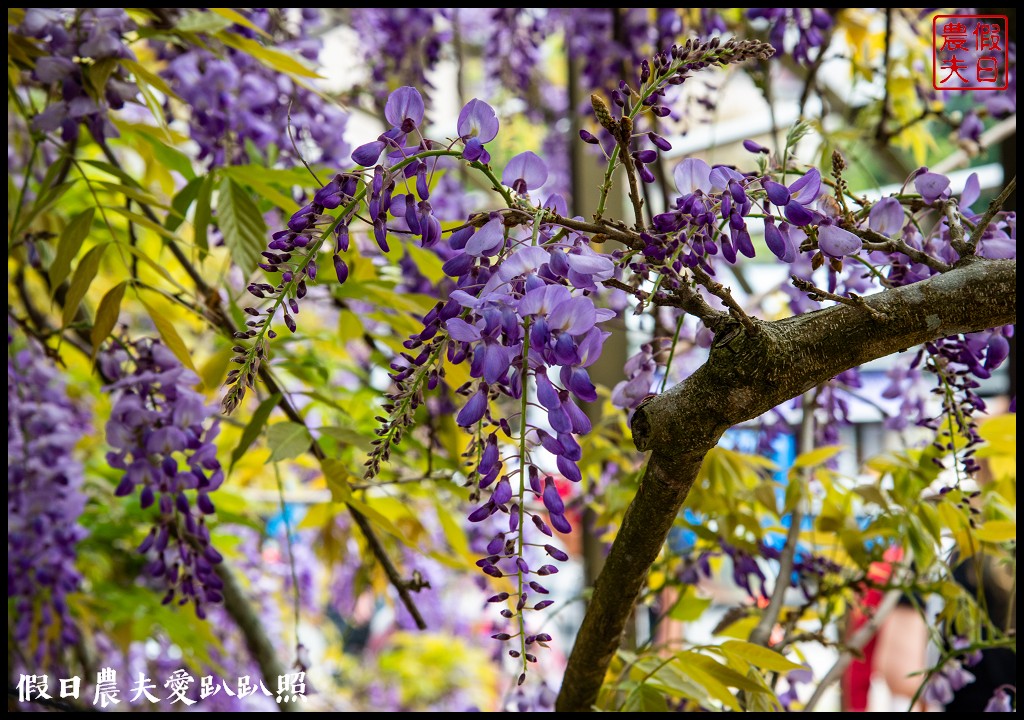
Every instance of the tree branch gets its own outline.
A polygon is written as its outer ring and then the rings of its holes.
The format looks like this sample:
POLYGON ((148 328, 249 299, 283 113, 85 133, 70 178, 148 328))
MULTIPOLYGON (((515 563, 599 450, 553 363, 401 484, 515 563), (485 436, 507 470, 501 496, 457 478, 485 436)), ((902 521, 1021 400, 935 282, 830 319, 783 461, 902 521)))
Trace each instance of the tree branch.
POLYGON ((639 450, 652 452, 637 494, 628 509, 594 592, 569 661, 556 707, 558 711, 590 711, 648 571, 660 551, 706 455, 728 428, 757 416, 854 366, 942 337, 1016 323, 1016 261, 990 260, 972 257, 950 271, 915 284, 888 290, 864 298, 864 303, 890 319, 880 324, 860 308, 839 305, 774 322, 755 321, 761 332, 740 334, 727 348, 713 348, 708 362, 682 383, 638 408, 632 420, 634 442, 639 450))
POLYGON ((860 652, 877 633, 885 619, 897 606, 901 597, 905 592, 901 589, 888 591, 872 616, 849 640, 844 651, 834 665, 817 685, 812 696, 805 705, 804 712, 811 712, 823 696, 825 691, 835 682, 839 680, 856 654, 860 652))
POLYGON ((1016 186, 1016 176, 1014 176, 999 195, 990 202, 989 206, 984 214, 975 225, 972 233, 968 241, 968 250, 972 255, 976 250, 977 246, 983 235, 985 230, 989 225, 994 217, 1001 209, 1011 195, 1015 192, 1016 186))

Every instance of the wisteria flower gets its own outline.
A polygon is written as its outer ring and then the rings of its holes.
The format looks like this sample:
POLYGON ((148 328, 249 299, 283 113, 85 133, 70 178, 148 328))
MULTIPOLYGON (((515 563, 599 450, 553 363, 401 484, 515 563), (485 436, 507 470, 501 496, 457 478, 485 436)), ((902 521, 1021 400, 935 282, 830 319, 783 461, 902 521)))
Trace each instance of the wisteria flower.
POLYGON ((520 194, 525 194, 529 191, 541 187, 547 180, 548 172, 546 164, 541 158, 531 151, 526 151, 512 158, 508 163, 502 175, 502 183, 520 194))
POLYGON ((460 137, 465 143, 463 157, 469 161, 479 161, 486 164, 491 158, 483 146, 495 138, 499 128, 499 122, 492 107, 485 102, 475 98, 467 103, 460 113, 457 128, 460 137))

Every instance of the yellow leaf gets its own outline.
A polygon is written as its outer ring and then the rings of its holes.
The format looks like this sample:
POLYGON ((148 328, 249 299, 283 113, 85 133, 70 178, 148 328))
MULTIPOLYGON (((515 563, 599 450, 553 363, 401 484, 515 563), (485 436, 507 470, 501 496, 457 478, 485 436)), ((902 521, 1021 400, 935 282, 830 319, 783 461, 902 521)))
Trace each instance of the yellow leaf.
POLYGON ((800 468, 816 466, 822 464, 836 455, 843 449, 843 446, 836 445, 817 448, 801 454, 796 457, 793 464, 793 468, 800 468))
POLYGON ((720 646, 722 651, 728 655, 741 659, 756 667, 783 673, 802 668, 801 666, 787 659, 779 653, 764 647, 740 640, 730 640, 720 646))
POLYGON ((146 309, 165 344, 178 359, 188 368, 199 375, 194 365, 186 345, 169 319, 169 314, 166 309, 157 308, 140 299, 141 303, 146 309))
POLYGON ((1015 521, 1007 520, 993 520, 987 522, 980 528, 975 531, 975 537, 985 542, 998 543, 1010 541, 1016 539, 1016 525, 1015 521))

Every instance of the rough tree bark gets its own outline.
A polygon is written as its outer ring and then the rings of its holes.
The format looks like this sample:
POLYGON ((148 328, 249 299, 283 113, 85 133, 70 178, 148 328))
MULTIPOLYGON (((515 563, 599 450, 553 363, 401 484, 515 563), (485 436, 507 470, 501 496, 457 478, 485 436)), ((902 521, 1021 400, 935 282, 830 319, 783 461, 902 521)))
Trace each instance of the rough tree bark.
POLYGON ((755 417, 850 368, 930 340, 1016 323, 1016 266, 1014 260, 988 260, 970 256, 948 272, 908 286, 887 290, 865 298, 866 304, 886 317, 877 321, 866 309, 843 304, 775 322, 756 321, 757 333, 745 333, 727 345, 716 346, 706 363, 685 381, 641 406, 631 422, 636 448, 652 452, 638 491, 627 511, 600 576, 570 658, 556 706, 557 711, 591 711, 649 568, 654 562, 708 452, 728 428, 755 417))

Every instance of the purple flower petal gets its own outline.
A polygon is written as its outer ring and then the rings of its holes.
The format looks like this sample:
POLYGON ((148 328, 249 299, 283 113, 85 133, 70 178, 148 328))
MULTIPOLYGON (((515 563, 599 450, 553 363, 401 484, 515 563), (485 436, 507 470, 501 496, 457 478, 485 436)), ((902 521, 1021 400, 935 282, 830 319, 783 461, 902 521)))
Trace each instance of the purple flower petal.
POLYGON ((811 168, 806 174, 799 178, 793 183, 789 187, 791 195, 791 199, 803 205, 809 205, 816 201, 820 193, 821 187, 821 176, 819 171, 815 168, 811 168))
POLYGON ((502 175, 502 183, 521 193, 541 187, 547 179, 548 172, 545 162, 533 152, 527 151, 512 158, 507 165, 502 175))
POLYGON ((915 186, 918 191, 926 203, 932 203, 941 197, 948 196, 948 190, 950 183, 950 179, 946 176, 931 172, 926 172, 915 178, 915 186))
POLYGON ((409 86, 404 86, 397 89, 389 95, 385 108, 385 116, 387 120, 393 127, 400 128, 402 132, 409 133, 422 123, 424 115, 424 102, 418 90, 409 86))
POLYGON ((501 218, 496 218, 491 220, 476 232, 466 243, 465 251, 468 255, 476 257, 490 257, 498 254, 505 244, 504 227, 501 218))
POLYGON ((789 189, 785 185, 769 180, 764 180, 762 184, 767 194, 769 201, 774 205, 778 207, 784 207, 789 203, 791 196, 789 189))
POLYGON ((493 140, 499 130, 499 122, 492 107, 484 101, 474 98, 467 103, 460 113, 457 127, 459 135, 463 140, 475 139, 482 144, 493 140))
POLYGON ((487 407, 487 393, 482 387, 469 399, 457 416, 456 421, 459 426, 466 427, 470 427, 478 422, 483 416, 487 407))
POLYGON ((711 182, 710 178, 711 168, 705 161, 694 158, 687 158, 676 166, 673 175, 678 192, 682 195, 689 195, 699 190, 708 194, 711 190, 711 182))
POLYGON ((450 337, 456 340, 464 342, 473 342, 479 340, 481 336, 479 330, 474 326, 459 318, 452 318, 447 321, 446 326, 450 337))
POLYGON ((551 478, 549 476, 545 481, 545 486, 542 497, 544 505, 550 513, 560 515, 564 514, 565 509, 564 504, 551 478))
POLYGON ((818 230, 819 247, 825 254, 835 258, 840 258, 858 252, 862 247, 862 240, 850 232, 832 225, 821 225, 818 230))
POLYGON ((869 214, 869 227, 880 234, 891 237, 899 233, 903 226, 905 219, 904 211, 899 201, 891 196, 877 202, 872 208, 869 214))

